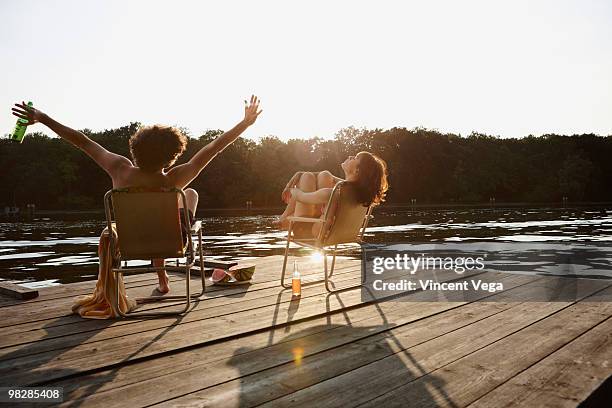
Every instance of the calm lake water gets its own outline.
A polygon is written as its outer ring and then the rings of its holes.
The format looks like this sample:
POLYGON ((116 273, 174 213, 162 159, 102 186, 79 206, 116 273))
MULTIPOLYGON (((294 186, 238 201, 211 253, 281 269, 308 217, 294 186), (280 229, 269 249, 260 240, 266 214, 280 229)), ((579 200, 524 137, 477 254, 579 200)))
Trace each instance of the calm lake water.
MULTIPOLYGON (((592 207, 588 208, 535 208, 418 210, 381 208, 374 212, 375 217, 367 231, 366 241, 374 243, 397 242, 546 242, 598 242, 610 244, 612 240, 612 207, 592 207)), ((97 245, 99 235, 105 225, 103 216, 66 215, 61 217, 40 218, 27 222, 0 222, 0 279, 21 283, 30 282, 28 286, 35 287, 97 279, 97 245)), ((278 216, 274 214, 252 215, 234 212, 199 213, 197 218, 203 221, 206 257, 241 260, 283 253, 285 232, 273 228, 270 223, 278 216)))

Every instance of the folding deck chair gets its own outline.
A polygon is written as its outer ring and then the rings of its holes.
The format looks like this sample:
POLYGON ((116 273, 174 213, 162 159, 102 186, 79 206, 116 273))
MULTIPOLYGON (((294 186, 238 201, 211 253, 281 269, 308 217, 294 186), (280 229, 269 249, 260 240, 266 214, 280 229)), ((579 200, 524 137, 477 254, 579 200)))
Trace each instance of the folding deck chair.
POLYGON ((328 292, 335 292, 359 287, 363 284, 335 289, 330 288, 330 279, 334 270, 337 248, 338 244, 355 243, 362 243, 364 233, 370 218, 373 207, 364 205, 358 201, 353 186, 347 182, 340 182, 335 186, 329 199, 323 219, 315 218, 290 216, 286 218, 290 222, 288 232, 281 277, 281 287, 290 288, 290 284, 285 284, 285 278, 289 249, 291 242, 302 246, 321 251, 323 256, 324 266, 324 278, 325 286, 328 292), (321 223, 322 227, 317 237, 308 239, 296 238, 293 232, 294 222, 321 223), (327 257, 329 251, 333 256, 331 266, 328 274, 327 257))
POLYGON ((183 208, 187 209, 185 193, 177 188, 124 188, 107 191, 104 198, 106 218, 109 231, 116 225, 117 239, 110 233, 111 253, 115 253, 115 248, 119 247, 119 257, 112 269, 116 279, 123 275, 162 270, 173 271, 184 271, 186 278, 186 296, 153 296, 136 299, 141 302, 185 299, 185 306, 181 311, 138 312, 124 313, 118 308, 119 292, 119 284, 113 299, 114 306, 121 316, 126 317, 173 315, 185 313, 190 305, 190 299, 202 296, 205 291, 205 282, 201 222, 196 221, 187 235, 186 245, 183 244, 181 217, 183 225, 191 226, 189 211, 179 212, 179 199, 182 200, 183 208), (199 294, 190 294, 190 270, 194 266, 195 256, 192 234, 198 232, 198 247, 202 288, 199 294), (127 267, 127 260, 151 260, 158 258, 176 258, 176 266, 168 265, 163 267, 145 266, 127 267), (185 264, 179 264, 179 258, 187 257, 185 264))

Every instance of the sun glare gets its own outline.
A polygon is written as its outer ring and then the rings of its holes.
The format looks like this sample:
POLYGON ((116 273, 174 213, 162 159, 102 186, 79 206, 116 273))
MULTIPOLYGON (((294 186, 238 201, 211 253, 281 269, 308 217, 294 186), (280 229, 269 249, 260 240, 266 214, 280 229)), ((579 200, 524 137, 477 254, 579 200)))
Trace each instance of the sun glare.
POLYGON ((311 260, 315 262, 319 262, 323 260, 323 255, 322 253, 318 251, 314 251, 311 256, 311 260))
POLYGON ((292 353, 294 357, 294 361, 297 366, 300 366, 301 364, 304 353, 304 349, 300 347, 296 347, 292 349, 292 353))

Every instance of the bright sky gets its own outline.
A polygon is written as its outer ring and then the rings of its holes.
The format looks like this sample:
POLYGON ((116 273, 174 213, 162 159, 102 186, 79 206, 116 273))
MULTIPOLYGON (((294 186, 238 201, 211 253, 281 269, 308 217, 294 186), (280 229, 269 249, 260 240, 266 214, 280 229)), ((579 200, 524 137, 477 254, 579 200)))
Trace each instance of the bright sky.
MULTIPOLYGON (((603 135, 612 134, 612 1, 524 1, 290 1, 62 1, 0 1, 0 78, 1 133, 9 133, 15 124, 9 110, 15 101, 28 100, 67 126, 97 130, 122 126, 134 121, 184 126, 195 136, 210 128, 228 129, 242 118, 243 100, 253 92, 262 98, 263 115, 245 136, 275 135, 281 138, 331 137, 341 128, 349 126, 377 128, 422 126, 467 135, 473 130, 504 137, 515 137, 552 132, 562 134, 592 132, 603 135)), ((32 129, 52 133, 39 124, 32 129)))

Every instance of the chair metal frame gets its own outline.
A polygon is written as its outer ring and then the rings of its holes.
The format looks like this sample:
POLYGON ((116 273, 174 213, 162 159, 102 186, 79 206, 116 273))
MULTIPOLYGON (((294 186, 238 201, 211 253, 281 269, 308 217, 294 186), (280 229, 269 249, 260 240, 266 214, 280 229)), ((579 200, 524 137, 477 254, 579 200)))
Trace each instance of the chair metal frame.
MULTIPOLYGON (((324 265, 324 279, 308 283, 311 284, 325 282, 325 287, 328 292, 333 293, 361 287, 363 282, 357 285, 333 289, 330 288, 330 279, 333 274, 335 265, 338 243, 330 245, 325 245, 324 240, 324 235, 328 233, 323 226, 329 221, 328 217, 333 216, 330 212, 334 198, 341 192, 342 185, 346 182, 340 182, 335 185, 329 198, 323 218, 315 218, 290 216, 286 218, 290 223, 288 228, 287 241, 284 254, 284 258, 280 282, 282 287, 287 288, 291 288, 291 284, 285 284, 285 277, 289 250, 291 242, 306 247, 322 252, 324 265), (293 228, 294 222, 319 223, 323 224, 317 237, 313 238, 303 239, 292 237, 293 228), (328 262, 327 258, 328 252, 332 254, 332 259, 331 266, 328 271, 328 262)), ((372 217, 371 213, 374 208, 370 204, 362 221, 359 233, 353 241, 343 242, 341 243, 353 243, 362 244, 365 230, 369 221, 372 217)), ((330 230, 335 227, 332 223, 330 230)))
MULTIPOLYGON (((187 248, 183 248, 182 254, 186 259, 185 265, 179 265, 179 258, 176 258, 176 266, 168 265, 161 267, 147 266, 127 267, 127 259, 122 258, 120 252, 116 250, 118 244, 114 234, 110 233, 110 248, 112 254, 119 253, 119 257, 116 261, 117 267, 112 268, 116 281, 124 275, 163 270, 184 272, 186 277, 186 296, 179 295, 173 296, 154 296, 135 298, 138 303, 181 299, 185 299, 185 307, 179 311, 138 312, 138 311, 126 313, 122 312, 119 307, 119 284, 112 299, 115 310, 124 318, 148 316, 156 316, 179 315, 188 311, 191 299, 201 297, 205 292, 206 288, 202 239, 201 221, 196 221, 187 235, 187 248), (195 263, 195 257, 192 234, 198 232, 198 250, 202 289, 198 294, 190 294, 190 272, 195 263)), ((121 188, 109 190, 105 194, 104 199, 107 228, 111 231, 113 227, 113 210, 112 197, 114 193, 125 193, 130 189, 121 188)), ((188 208, 185 194, 183 190, 178 188, 163 189, 164 192, 179 194, 184 208, 188 208)), ((182 211, 184 225, 191 225, 189 211, 182 211)), ((117 232, 117 240, 121 239, 117 232)))

